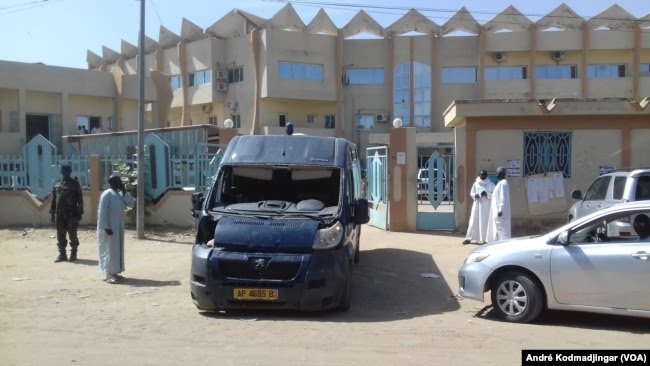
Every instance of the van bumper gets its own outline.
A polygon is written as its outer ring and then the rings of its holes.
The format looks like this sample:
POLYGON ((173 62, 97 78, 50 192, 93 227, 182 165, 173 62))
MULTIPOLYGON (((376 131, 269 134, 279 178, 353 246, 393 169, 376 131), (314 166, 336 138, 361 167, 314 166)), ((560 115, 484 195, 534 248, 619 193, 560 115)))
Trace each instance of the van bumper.
POLYGON ((338 307, 346 291, 350 262, 347 248, 343 247, 325 251, 314 251, 310 253, 262 253, 228 252, 196 244, 193 248, 191 278, 190 284, 192 300, 199 310, 214 311, 225 309, 291 309, 305 311, 319 311, 338 307), (279 291, 277 299, 269 300, 241 300, 234 297, 236 289, 270 289, 279 291))

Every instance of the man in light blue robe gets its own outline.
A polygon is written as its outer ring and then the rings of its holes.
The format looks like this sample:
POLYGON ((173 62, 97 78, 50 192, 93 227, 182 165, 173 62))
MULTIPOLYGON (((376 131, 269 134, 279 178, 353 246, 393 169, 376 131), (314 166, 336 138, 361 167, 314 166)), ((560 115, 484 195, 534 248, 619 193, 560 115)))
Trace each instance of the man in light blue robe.
POLYGON ((110 188, 105 190, 101 195, 98 210, 97 233, 99 249, 99 272, 106 276, 105 281, 112 284, 118 282, 119 274, 124 271, 125 218, 125 212, 134 207, 134 199, 126 190, 120 176, 111 176, 109 179, 110 188))

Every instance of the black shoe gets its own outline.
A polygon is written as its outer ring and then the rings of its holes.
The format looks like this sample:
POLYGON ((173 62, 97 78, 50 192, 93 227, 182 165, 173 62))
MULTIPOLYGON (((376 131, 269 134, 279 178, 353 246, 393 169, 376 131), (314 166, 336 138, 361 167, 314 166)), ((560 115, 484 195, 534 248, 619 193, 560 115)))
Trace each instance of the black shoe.
POLYGON ((472 243, 471 242, 471 241, 466 239, 466 241, 465 239, 462 243, 463 245, 468 244, 472 243))
POLYGON ((63 261, 67 261, 68 259, 66 254, 64 253, 60 253, 58 257, 54 260, 54 263, 58 263, 63 261))
POLYGON ((71 262, 75 262, 77 259, 77 255, 76 251, 72 251, 70 256, 68 260, 71 262))

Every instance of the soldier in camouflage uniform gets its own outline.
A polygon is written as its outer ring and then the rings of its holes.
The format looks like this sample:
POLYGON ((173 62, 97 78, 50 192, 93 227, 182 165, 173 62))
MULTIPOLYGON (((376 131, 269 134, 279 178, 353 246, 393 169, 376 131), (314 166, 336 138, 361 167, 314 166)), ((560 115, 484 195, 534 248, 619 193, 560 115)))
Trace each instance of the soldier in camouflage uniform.
POLYGON ((67 243, 66 232, 70 239, 71 253, 69 260, 72 262, 77 260, 77 249, 79 242, 77 234, 78 225, 81 220, 83 212, 83 201, 81 188, 77 180, 71 177, 71 167, 64 164, 61 168, 62 180, 56 182, 52 192, 53 196, 50 212, 51 216, 51 222, 56 223, 57 231, 57 244, 59 252, 59 256, 53 261, 56 263, 68 260, 66 249, 67 243))

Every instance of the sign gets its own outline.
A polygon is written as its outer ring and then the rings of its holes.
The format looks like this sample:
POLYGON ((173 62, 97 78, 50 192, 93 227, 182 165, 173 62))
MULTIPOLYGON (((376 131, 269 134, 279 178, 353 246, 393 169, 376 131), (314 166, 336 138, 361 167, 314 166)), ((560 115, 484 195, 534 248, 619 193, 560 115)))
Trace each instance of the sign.
POLYGON ((398 165, 402 165, 406 164, 406 153, 404 152, 397 152, 397 163, 398 165))
POLYGON ((510 177, 520 177, 521 175, 521 160, 508 160, 507 163, 507 176, 510 177))

